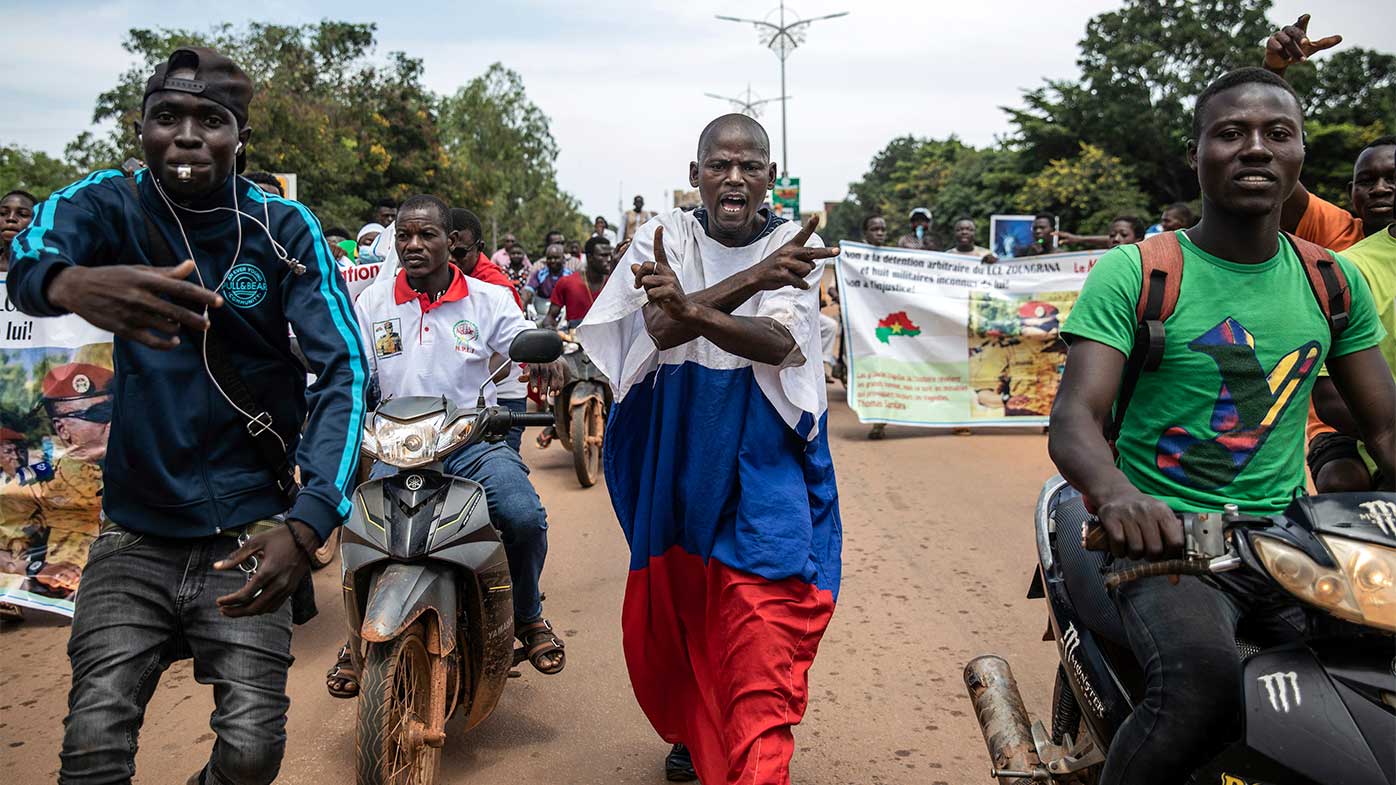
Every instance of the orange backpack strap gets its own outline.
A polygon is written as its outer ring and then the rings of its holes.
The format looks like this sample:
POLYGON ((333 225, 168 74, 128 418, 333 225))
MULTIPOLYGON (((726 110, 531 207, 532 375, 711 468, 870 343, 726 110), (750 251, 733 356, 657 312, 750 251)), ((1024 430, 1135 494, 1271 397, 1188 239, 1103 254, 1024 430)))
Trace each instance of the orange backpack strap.
POLYGON ((1138 244, 1142 276, 1140 297, 1136 308, 1137 324, 1132 347, 1123 372, 1112 419, 1105 436, 1112 443, 1118 438, 1128 406, 1143 372, 1156 370, 1163 359, 1166 343, 1165 321, 1173 314, 1179 300, 1183 270, 1183 253, 1175 232, 1164 232, 1147 238, 1138 244))
POLYGON ((1351 305, 1351 291, 1343 271, 1330 250, 1289 233, 1284 235, 1300 258, 1308 281, 1329 326, 1332 337, 1336 341, 1348 324, 1351 305))
POLYGON ((1164 232, 1149 237, 1138 244, 1141 259, 1142 277, 1141 293, 1136 310, 1137 322, 1166 321, 1176 308, 1180 292, 1183 268, 1182 250, 1175 232, 1164 232))

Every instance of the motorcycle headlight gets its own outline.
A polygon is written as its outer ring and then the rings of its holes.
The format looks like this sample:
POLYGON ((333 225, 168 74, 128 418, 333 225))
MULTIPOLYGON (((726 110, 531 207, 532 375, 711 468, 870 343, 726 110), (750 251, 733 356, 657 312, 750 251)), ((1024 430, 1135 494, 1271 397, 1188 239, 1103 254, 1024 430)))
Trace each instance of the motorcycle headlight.
POLYGON ((1390 631, 1396 630, 1396 549, 1323 534, 1318 536, 1329 550, 1339 568, 1334 569, 1321 566, 1299 549, 1271 537, 1255 536, 1251 541, 1258 556, 1271 576, 1288 591, 1303 600, 1344 619, 1390 631))
POLYGON ((437 438, 435 449, 435 455, 441 455, 447 454, 467 438, 472 431, 476 420, 475 416, 462 416, 441 432, 437 438))
MULTIPOLYGON (((379 459, 398 468, 412 468, 424 465, 434 461, 438 445, 438 434, 443 423, 443 415, 437 415, 408 422, 401 422, 384 417, 375 417, 371 434, 376 447, 375 452, 379 459)), ((366 434, 365 445, 370 439, 366 434)))

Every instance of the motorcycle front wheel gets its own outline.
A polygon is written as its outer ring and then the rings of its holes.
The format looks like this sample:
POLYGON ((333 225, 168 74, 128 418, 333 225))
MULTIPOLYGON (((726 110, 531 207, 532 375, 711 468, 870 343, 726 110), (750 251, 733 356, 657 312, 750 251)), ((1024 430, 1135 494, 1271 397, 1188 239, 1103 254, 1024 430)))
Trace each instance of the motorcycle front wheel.
POLYGON ((601 459, 604 422, 601 403, 595 399, 589 399, 584 406, 573 406, 571 412, 570 437, 574 460, 574 466, 580 484, 586 489, 595 485, 601 475, 601 459))
POLYGON ((431 728, 443 728, 445 719, 445 661, 441 656, 430 653, 425 646, 423 625, 412 625, 400 638, 383 643, 368 643, 358 701, 356 726, 357 785, 434 785, 437 780, 444 734, 431 728), (440 692, 432 688, 439 677, 443 686, 440 692))

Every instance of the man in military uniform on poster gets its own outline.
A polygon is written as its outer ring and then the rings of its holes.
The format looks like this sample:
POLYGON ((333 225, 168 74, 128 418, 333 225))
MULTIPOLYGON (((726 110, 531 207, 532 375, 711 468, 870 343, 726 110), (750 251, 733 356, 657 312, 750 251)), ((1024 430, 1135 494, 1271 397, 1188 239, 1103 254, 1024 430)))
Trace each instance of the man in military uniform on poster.
POLYGON ((110 369, 87 363, 70 363, 54 367, 46 374, 41 383, 42 404, 62 445, 62 452, 55 461, 52 479, 41 486, 40 501, 49 530, 46 561, 49 566, 67 565, 64 575, 53 577, 71 583, 70 589, 75 589, 80 568, 86 561, 88 549, 100 526, 102 475, 101 461, 105 458, 112 411, 111 384, 113 373, 110 369))

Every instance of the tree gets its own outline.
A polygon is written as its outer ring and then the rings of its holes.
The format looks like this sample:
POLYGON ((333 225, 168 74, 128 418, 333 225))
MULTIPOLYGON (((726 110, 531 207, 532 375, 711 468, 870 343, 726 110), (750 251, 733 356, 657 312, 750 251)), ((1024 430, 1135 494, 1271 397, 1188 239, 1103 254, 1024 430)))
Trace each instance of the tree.
POLYGON ((1015 208, 1026 213, 1050 212, 1056 214, 1062 227, 1072 232, 1105 234, 1113 217, 1124 214, 1149 215, 1148 198, 1138 187, 1131 168, 1118 158, 1090 144, 1081 143, 1077 155, 1069 159, 1055 159, 1041 171, 1027 179, 1023 187, 1015 196, 1015 208))
POLYGON ((484 73, 441 101, 439 123, 442 142, 461 188, 462 202, 478 212, 488 234, 493 226, 516 234, 524 243, 541 241, 547 231, 557 229, 578 240, 590 236, 590 227, 576 200, 558 188, 554 163, 559 149, 551 133, 547 116, 527 96, 521 76, 497 62, 484 73))
POLYGON ((388 195, 400 198, 414 192, 439 192, 444 155, 435 134, 434 95, 421 84, 422 62, 399 53, 391 53, 387 67, 374 66, 364 56, 374 48, 374 25, 324 21, 315 25, 291 26, 254 23, 240 29, 224 24, 206 33, 165 29, 131 29, 123 46, 138 62, 118 78, 117 85, 99 96, 93 122, 114 120, 117 128, 104 140, 81 138, 69 150, 74 157, 83 156, 85 163, 111 166, 140 155, 132 132, 142 113, 141 99, 147 77, 176 47, 190 45, 211 46, 242 64, 257 88, 248 115, 253 134, 247 146, 248 168, 298 173, 298 197, 326 222, 354 227, 365 220, 374 199, 388 195))
POLYGON ((13 146, 0 145, 0 193, 15 189, 28 191, 40 199, 45 199, 50 193, 75 181, 81 175, 75 167, 41 152, 13 146))
POLYGON ((1184 154, 1190 127, 1192 101, 1212 79, 1236 67, 1259 64, 1259 43, 1275 28, 1265 17, 1270 0, 1128 0, 1121 9, 1097 15, 1088 23, 1085 37, 1079 42, 1081 79, 1053 81, 1025 93, 1026 109, 1006 109, 1015 126, 1026 172, 1043 169, 1053 160, 1074 157, 1079 143, 1088 143, 1133 164, 1146 192, 1155 204, 1195 198, 1197 192, 1196 177, 1186 165, 1184 154))
POLYGON ((910 209, 923 206, 933 210, 933 243, 948 246, 953 223, 962 216, 976 218, 980 243, 987 241, 988 215, 1009 209, 1012 197, 1024 179, 1017 170, 1016 153, 1003 147, 976 149, 953 137, 947 140, 929 140, 907 136, 894 139, 874 157, 870 169, 861 180, 850 185, 850 198, 833 210, 825 235, 828 240, 861 240, 861 222, 866 215, 880 214, 887 220, 890 239, 908 232, 910 209))

